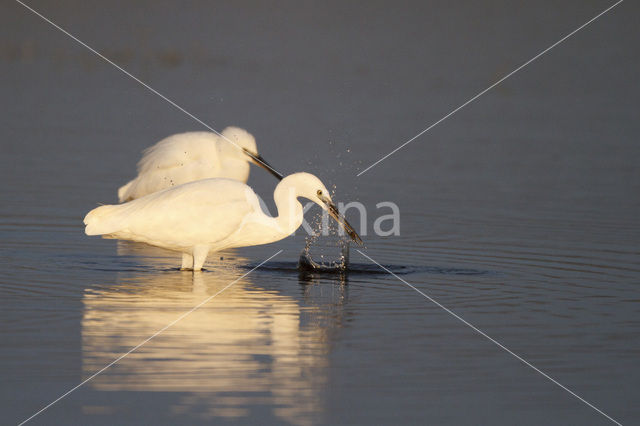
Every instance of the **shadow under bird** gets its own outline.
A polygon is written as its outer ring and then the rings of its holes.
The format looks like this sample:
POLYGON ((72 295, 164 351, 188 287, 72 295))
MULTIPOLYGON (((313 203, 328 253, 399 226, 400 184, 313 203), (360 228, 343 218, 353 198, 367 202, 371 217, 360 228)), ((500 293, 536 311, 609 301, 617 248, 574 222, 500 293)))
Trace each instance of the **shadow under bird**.
POLYGON ((263 211, 259 198, 249 186, 236 180, 217 178, 195 181, 150 194, 123 204, 101 206, 89 212, 84 219, 85 234, 141 242, 182 253, 182 269, 201 270, 208 253, 230 248, 265 244, 278 241, 292 234, 303 222, 303 207, 298 198, 305 198, 316 203, 330 214, 356 243, 362 245, 362 241, 353 228, 338 211, 323 183, 314 175, 307 173, 294 173, 282 179, 273 192, 278 215, 273 217, 263 211))
POLYGON ((189 182, 210 178, 227 178, 246 183, 250 173, 250 162, 264 168, 280 180, 284 177, 272 167, 258 154, 255 139, 248 131, 237 127, 227 127, 220 135, 204 131, 182 133, 169 136, 143 151, 143 155, 137 166, 138 176, 118 189, 119 202, 127 202, 152 193, 189 182))

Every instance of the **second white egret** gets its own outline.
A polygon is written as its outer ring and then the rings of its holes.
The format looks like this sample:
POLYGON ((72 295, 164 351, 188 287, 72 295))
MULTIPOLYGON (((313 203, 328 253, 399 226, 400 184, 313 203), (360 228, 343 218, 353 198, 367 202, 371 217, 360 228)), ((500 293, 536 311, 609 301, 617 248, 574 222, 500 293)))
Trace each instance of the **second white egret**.
POLYGON ((170 136, 143 151, 143 156, 138 163, 138 176, 117 190, 119 202, 130 201, 161 190, 198 180, 210 178, 227 178, 244 182, 248 181, 250 162, 263 167, 277 178, 282 179, 282 175, 274 169, 258 154, 254 136, 245 130, 237 127, 227 127, 220 135, 205 131, 181 133, 170 136))
POLYGON ((279 215, 274 218, 265 213, 260 204, 260 199, 250 187, 239 181, 218 178, 195 181, 154 193, 123 204, 101 206, 89 212, 84 219, 86 234, 141 242, 182 253, 182 269, 201 270, 208 253, 230 248, 265 244, 281 240, 293 233, 303 222, 303 208, 297 197, 306 198, 321 206, 338 222, 356 243, 362 244, 362 240, 334 204, 327 189, 317 177, 308 173, 296 173, 283 178, 274 191, 274 199, 279 215))

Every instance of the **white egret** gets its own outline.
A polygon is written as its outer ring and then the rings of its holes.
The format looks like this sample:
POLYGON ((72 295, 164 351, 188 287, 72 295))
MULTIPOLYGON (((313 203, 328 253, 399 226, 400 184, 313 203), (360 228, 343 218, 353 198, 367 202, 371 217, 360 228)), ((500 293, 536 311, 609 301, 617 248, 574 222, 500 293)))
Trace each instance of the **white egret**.
POLYGON ((307 173, 295 173, 282 179, 273 192, 279 216, 271 217, 262 210, 259 198, 251 188, 242 182, 220 178, 206 179, 188 183, 151 194, 123 204, 101 206, 89 212, 84 219, 86 234, 141 242, 182 253, 182 269, 201 270, 208 253, 229 248, 266 244, 280 240, 290 235, 303 223, 303 208, 297 197, 303 197, 317 203, 333 217, 358 244, 362 244, 362 240, 346 220, 338 211, 323 183, 314 175, 307 173))
POLYGON ((258 154, 254 137, 245 130, 235 127, 228 127, 222 132, 222 136, 206 131, 180 133, 168 137, 143 151, 143 156, 137 165, 138 176, 117 190, 119 202, 126 202, 171 187, 198 180, 209 178, 228 178, 243 182, 247 182, 251 162, 264 168, 279 179, 284 177, 275 170, 258 154))

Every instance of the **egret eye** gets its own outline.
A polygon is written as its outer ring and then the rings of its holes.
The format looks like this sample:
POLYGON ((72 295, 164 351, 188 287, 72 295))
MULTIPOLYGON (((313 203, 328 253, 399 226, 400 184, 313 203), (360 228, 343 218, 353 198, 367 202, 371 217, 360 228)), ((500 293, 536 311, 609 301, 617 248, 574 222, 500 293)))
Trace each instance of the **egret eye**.
POLYGON ((317 190, 317 196, 320 197, 322 196, 322 190, 317 190))

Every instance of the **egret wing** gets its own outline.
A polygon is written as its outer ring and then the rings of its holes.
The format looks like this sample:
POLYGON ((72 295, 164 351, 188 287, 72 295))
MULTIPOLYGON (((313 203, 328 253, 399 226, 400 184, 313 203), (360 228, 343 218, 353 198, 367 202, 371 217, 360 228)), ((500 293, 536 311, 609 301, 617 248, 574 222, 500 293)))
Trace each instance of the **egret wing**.
POLYGON ((219 158, 217 147, 218 136, 210 132, 188 132, 169 136, 143 151, 143 155, 137 166, 139 174, 146 173, 160 169, 165 169, 182 166, 186 163, 196 161, 213 162, 212 166, 219 167, 219 158))
POLYGON ((246 216, 255 211, 256 196, 250 188, 241 182, 225 179, 205 179, 155 193, 119 206, 109 219, 111 225, 106 227, 103 233, 116 238, 124 238, 177 249, 193 246, 197 244, 214 244, 223 240, 237 230, 246 216))
POLYGON ((118 190, 119 201, 123 202, 142 197, 142 196, 188 182, 206 178, 218 177, 220 168, 220 157, 217 145, 218 137, 210 132, 189 132, 170 136, 143 151, 143 156, 138 163, 138 176, 118 190))

